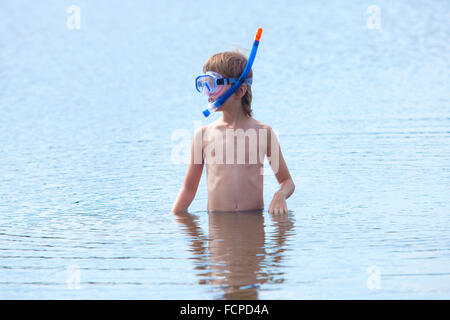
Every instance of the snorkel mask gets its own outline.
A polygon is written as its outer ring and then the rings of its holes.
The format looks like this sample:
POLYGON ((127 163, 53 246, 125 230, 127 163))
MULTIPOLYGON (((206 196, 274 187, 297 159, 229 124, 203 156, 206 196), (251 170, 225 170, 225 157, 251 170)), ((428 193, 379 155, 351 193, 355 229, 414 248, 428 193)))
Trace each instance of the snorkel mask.
MULTIPOLYGON (((196 78, 196 90, 200 93, 204 94, 209 95, 217 91, 218 86, 223 85, 234 84, 238 82, 240 78, 224 78, 220 73, 209 71, 205 74, 201 75, 196 78)), ((244 84, 251 86, 252 82, 252 78, 249 78, 244 81, 244 84)))
POLYGON ((207 72, 207 74, 201 75, 196 78, 196 88, 198 92, 209 94, 215 92, 218 86, 223 85, 232 84, 232 87, 227 90, 223 95, 219 97, 216 101, 209 103, 207 109, 203 111, 203 115, 207 117, 221 107, 230 96, 244 83, 248 85, 252 85, 252 78, 246 79, 249 73, 256 55, 262 31, 260 27, 256 33, 252 49, 246 65, 242 73, 239 78, 223 78, 220 74, 213 72, 207 72))

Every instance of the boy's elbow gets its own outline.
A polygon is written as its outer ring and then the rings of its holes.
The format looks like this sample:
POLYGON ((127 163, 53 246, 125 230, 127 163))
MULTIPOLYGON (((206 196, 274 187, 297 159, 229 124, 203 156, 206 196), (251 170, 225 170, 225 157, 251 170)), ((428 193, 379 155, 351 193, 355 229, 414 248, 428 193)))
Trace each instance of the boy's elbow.
POLYGON ((291 191, 292 189, 291 194, 293 194, 295 190, 295 185, 292 179, 293 178, 290 179, 291 183, 291 191))

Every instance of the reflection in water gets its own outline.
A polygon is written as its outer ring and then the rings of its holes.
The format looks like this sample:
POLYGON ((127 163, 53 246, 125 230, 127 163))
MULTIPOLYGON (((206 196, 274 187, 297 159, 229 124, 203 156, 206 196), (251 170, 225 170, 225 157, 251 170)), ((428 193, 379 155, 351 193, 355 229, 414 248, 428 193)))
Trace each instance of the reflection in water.
POLYGON ((261 284, 273 282, 279 283, 283 281, 283 272, 277 270, 281 265, 286 249, 286 241, 288 237, 293 235, 293 220, 291 214, 282 216, 271 215, 275 231, 266 238, 264 227, 264 216, 261 211, 255 212, 209 212, 209 238, 204 235, 198 224, 197 217, 188 213, 176 214, 177 221, 183 225, 183 229, 189 236, 191 250, 195 264, 195 269, 199 271, 197 275, 201 278, 199 284, 208 284, 220 288, 224 299, 258 299, 258 290, 261 284))

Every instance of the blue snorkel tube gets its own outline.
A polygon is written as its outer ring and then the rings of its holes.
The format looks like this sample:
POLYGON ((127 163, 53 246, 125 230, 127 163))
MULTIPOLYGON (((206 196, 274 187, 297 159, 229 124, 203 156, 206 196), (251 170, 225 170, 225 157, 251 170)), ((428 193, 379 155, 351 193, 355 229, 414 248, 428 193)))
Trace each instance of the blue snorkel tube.
POLYGON ((225 102, 242 84, 246 79, 250 71, 257 52, 258 47, 262 31, 262 28, 258 28, 250 55, 247 63, 241 75, 236 83, 229 89, 219 98, 213 103, 209 103, 207 109, 203 111, 203 116, 207 117, 214 112, 225 103, 225 102))

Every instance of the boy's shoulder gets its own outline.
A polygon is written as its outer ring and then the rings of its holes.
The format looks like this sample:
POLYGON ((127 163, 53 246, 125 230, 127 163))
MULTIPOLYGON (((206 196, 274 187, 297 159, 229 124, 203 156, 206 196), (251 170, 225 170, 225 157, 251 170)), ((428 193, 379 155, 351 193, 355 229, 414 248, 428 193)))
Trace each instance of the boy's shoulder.
POLYGON ((261 122, 252 117, 251 118, 251 122, 255 128, 262 129, 271 130, 272 128, 267 124, 261 122))

